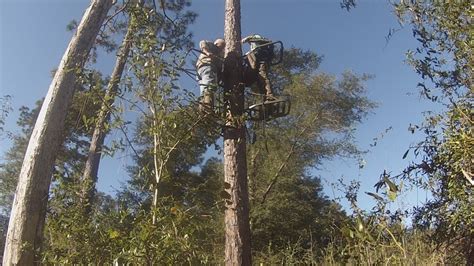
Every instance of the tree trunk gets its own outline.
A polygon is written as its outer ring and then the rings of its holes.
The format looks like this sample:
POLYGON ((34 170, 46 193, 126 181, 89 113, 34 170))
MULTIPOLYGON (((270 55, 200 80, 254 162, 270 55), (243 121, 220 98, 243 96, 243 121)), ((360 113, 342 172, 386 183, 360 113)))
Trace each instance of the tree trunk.
POLYGON ((230 199, 226 201, 225 220, 225 233, 226 237, 225 248, 225 265, 251 265, 251 248, 249 218, 249 201, 247 175, 245 121, 242 116, 244 107, 244 86, 242 82, 242 62, 240 16, 240 0, 227 0, 225 10, 225 39, 226 43, 225 56, 224 79, 226 101, 229 105, 227 116, 226 126, 224 130, 224 170, 225 174, 226 190, 230 195, 230 199))
POLYGON ((127 60, 132 43, 132 37, 133 33, 131 20, 120 49, 117 55, 116 61, 107 89, 101 109, 98 115, 90 145, 87 161, 86 162, 82 179, 82 193, 81 197, 85 208, 89 213, 95 192, 95 185, 97 181, 98 171, 101 157, 101 153, 107 131, 105 125, 110 121, 110 109, 113 104, 118 91, 118 88, 127 60))
POLYGON ((76 82, 76 74, 81 70, 108 11, 112 5, 112 0, 93 0, 84 15, 82 20, 63 57, 52 81, 38 117, 28 145, 19 178, 10 218, 3 260, 3 265, 33 265, 39 263, 35 255, 40 249, 49 191, 54 162, 60 145, 63 139, 63 131, 66 114, 72 100, 76 82))

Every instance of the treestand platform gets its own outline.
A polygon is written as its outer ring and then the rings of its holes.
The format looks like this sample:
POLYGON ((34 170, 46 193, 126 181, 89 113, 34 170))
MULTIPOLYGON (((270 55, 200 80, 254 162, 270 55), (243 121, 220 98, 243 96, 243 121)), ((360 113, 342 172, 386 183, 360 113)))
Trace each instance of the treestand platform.
POLYGON ((277 98, 276 100, 266 101, 260 103, 254 104, 248 107, 247 112, 250 120, 257 121, 268 121, 279 117, 283 117, 289 114, 291 106, 291 102, 287 99, 277 98))

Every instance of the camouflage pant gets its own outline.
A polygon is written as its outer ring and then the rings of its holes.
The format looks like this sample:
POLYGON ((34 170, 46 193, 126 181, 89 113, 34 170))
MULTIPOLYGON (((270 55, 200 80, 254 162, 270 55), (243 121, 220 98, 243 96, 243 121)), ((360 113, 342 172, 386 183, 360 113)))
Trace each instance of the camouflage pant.
POLYGON ((268 77, 268 73, 269 67, 267 62, 261 61, 257 61, 254 53, 249 53, 246 58, 249 67, 245 70, 244 77, 244 81, 246 86, 250 86, 255 83, 257 84, 257 93, 264 94, 268 95, 273 93, 270 80, 268 77))

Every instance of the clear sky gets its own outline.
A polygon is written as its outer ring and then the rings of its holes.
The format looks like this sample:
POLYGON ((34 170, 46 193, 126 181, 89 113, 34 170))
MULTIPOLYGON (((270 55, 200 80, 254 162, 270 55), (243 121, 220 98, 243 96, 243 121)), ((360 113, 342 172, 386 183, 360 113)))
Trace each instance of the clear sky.
MULTIPOLYGON (((338 0, 242 0, 242 36, 255 32, 274 40, 281 40, 287 48, 292 46, 313 51, 325 57, 319 71, 339 75, 347 69, 359 74, 366 73, 372 74, 376 77, 367 83, 368 97, 380 105, 365 121, 356 128, 356 142, 362 149, 370 151, 364 158, 365 168, 359 169, 357 161, 338 158, 324 163, 321 169, 316 169, 312 172, 329 184, 342 176, 347 180, 355 179, 362 182, 361 191, 373 191, 373 186, 384 169, 395 174, 408 164, 408 158, 402 161, 402 156, 412 142, 417 140, 407 130, 410 123, 419 123, 422 118, 421 112, 433 108, 420 99, 415 88, 420 79, 404 61, 406 50, 415 48, 417 44, 408 27, 400 30, 387 42, 386 37, 391 29, 400 27, 387 0, 358 0, 358 7, 348 12, 340 8, 338 0), (372 148, 373 138, 380 137, 388 127, 392 128, 372 148)), ((16 109, 7 120, 7 129, 15 133, 18 108, 23 105, 32 107, 35 101, 45 96, 51 80, 50 71, 57 66, 73 34, 66 31, 66 25, 73 19, 80 20, 89 0, 0 0, 0 95, 13 95, 12 105, 16 109)), ((190 9, 200 14, 192 28, 196 43, 201 39, 213 39, 223 35, 224 0, 194 0, 190 9)), ((124 167, 126 159, 117 155, 117 158, 107 158, 101 166, 98 189, 112 194, 127 177, 124 167)), ((394 207, 414 204, 417 196, 422 201, 426 194, 414 192, 394 203, 394 207)), ((99 66, 103 73, 110 73, 112 68, 112 58, 104 58, 99 66)), ((367 208, 374 203, 369 197, 361 194, 361 206, 367 208)), ((4 153, 11 143, 3 138, 0 142, 0 154, 4 153)), ((329 185, 325 187, 326 194, 333 195, 329 185)), ((193 90, 199 93, 196 85, 193 90)))

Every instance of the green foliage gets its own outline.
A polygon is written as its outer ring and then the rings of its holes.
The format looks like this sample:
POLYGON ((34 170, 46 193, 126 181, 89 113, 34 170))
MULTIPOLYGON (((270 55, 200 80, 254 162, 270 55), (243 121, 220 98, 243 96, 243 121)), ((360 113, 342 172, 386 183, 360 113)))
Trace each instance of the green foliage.
POLYGON ((432 238, 444 249, 448 250, 452 260, 457 259, 460 255, 468 259, 472 255, 474 234, 474 209, 472 202, 474 197, 472 187, 472 152, 474 148, 473 127, 470 117, 472 117, 472 105, 465 102, 458 101, 455 107, 447 112, 447 117, 443 119, 443 130, 441 135, 430 125, 426 125, 427 139, 414 148, 415 152, 420 152, 424 155, 421 163, 412 163, 402 177, 412 181, 429 190, 432 194, 432 198, 423 205, 415 210, 415 222, 420 228, 433 229, 432 238))
MULTIPOLYGON (((223 204, 218 192, 222 191, 222 167, 221 162, 211 158, 204 165, 200 174, 185 172, 175 174, 169 179, 164 179, 158 188, 160 192, 157 207, 152 207, 150 193, 143 197, 144 188, 135 187, 138 176, 131 180, 130 187, 126 188, 119 195, 122 205, 127 207, 132 216, 142 215, 141 219, 127 229, 138 227, 158 227, 156 234, 167 234, 167 236, 154 239, 149 241, 157 241, 155 254, 161 254, 160 261, 176 262, 180 261, 184 264, 184 259, 189 259, 190 263, 197 260, 202 263, 217 262, 218 258, 214 257, 222 253, 223 235, 222 218, 223 204), (156 250, 161 249, 160 245, 184 245, 180 247, 166 247, 167 253, 156 250), (187 251, 182 249, 187 245, 194 248, 187 251), (179 217, 183 218, 178 225, 174 219, 179 217), (163 237, 167 239, 164 243, 158 243, 163 237), (157 216, 157 221, 153 225, 152 218, 157 216), (167 231, 172 230, 171 236, 167 231), (179 240, 179 236, 186 239, 179 240)), ((138 240, 130 244, 130 252, 134 247, 144 245, 138 240)))
MULTIPOLYGON (((2 214, 0 214, 0 250, 4 250, 5 245, 5 241, 7 233, 8 225, 9 220, 7 216, 5 216, 2 214)), ((0 260, 2 260, 3 256, 3 255, 0 255, 0 260)), ((1 253, 3 254, 3 252, 1 253)))
POLYGON ((408 23, 413 29, 413 36, 419 41, 420 45, 415 51, 409 51, 407 55, 408 62, 422 78, 433 83, 434 88, 430 88, 430 84, 420 83, 419 86, 423 94, 428 98, 435 101, 442 97, 458 97, 472 90, 471 82, 471 75, 474 58, 472 53, 473 43, 472 27, 470 22, 472 15, 472 9, 469 1, 414 1, 408 3, 404 1, 394 5, 397 15, 402 23, 408 23))
POLYGON ((4 130, 5 121, 8 115, 12 110, 11 103, 10 104, 11 98, 11 96, 9 95, 5 95, 1 97, 0 98, 0 136, 1 138, 4 133, 5 135, 5 128, 4 130))
MULTIPOLYGON (((86 153, 87 143, 84 138, 90 134, 90 130, 81 118, 82 117, 89 119, 94 115, 98 106, 94 104, 94 97, 98 97, 98 91, 102 83, 100 77, 96 72, 84 78, 77 94, 75 95, 71 109, 66 118, 66 123, 63 143, 58 154, 54 174, 55 180, 54 185, 62 184, 68 182, 74 185, 77 181, 75 174, 80 170, 86 153)), ((0 164, 0 206, 1 214, 8 218, 16 188, 17 182, 30 136, 33 130, 35 122, 41 107, 43 101, 37 101, 34 109, 23 106, 19 109, 20 113, 17 123, 21 130, 15 134, 11 134, 12 145, 3 156, 3 160, 0 164)), ((64 195, 61 199, 55 199, 55 194, 53 193, 52 201, 62 200, 65 202, 70 202, 75 201, 73 197, 66 198, 64 195)), ((4 243, 5 236, 2 236, 1 243, 4 243)), ((71 192, 67 195, 71 196, 75 194, 71 192)))
MULTIPOLYGON (((55 201, 50 203, 49 216, 45 234, 47 241, 47 245, 43 254, 43 264, 108 264, 114 261, 152 265, 159 263, 175 263, 184 264, 207 263, 212 259, 209 255, 214 247, 212 242, 208 241, 214 229, 212 220, 217 218, 194 207, 185 207, 171 197, 162 197, 158 206, 152 210, 148 208, 132 209, 125 207, 128 199, 124 198, 119 202, 99 193, 94 200, 97 204, 90 217, 84 217, 82 210, 78 204, 78 196, 73 202, 69 193, 79 190, 69 184, 55 187, 55 201), (155 214, 158 218, 156 223, 152 224, 152 218, 155 214)), ((201 188, 208 186, 201 183, 201 188)))
POLYGON ((80 203, 79 193, 80 189, 79 184, 69 181, 60 181, 52 190, 52 198, 49 203, 47 222, 45 230, 45 240, 43 256, 43 263, 48 264, 86 264, 91 262, 104 263, 110 255, 105 247, 109 246, 109 241, 106 233, 107 227, 107 223, 99 223, 100 219, 106 219, 114 209, 115 203, 110 197, 100 194, 96 194, 96 201, 102 202, 102 205, 97 205, 96 209, 91 214, 93 218, 84 216, 80 203))
POLYGON ((256 254, 253 261, 265 265, 435 265, 442 264, 445 260, 444 254, 432 252, 436 245, 434 243, 427 241, 423 235, 409 231, 405 231, 400 234, 401 240, 401 248, 396 246, 392 243, 379 240, 373 243, 361 240, 354 240, 351 242, 331 241, 328 246, 319 252, 316 247, 305 249, 298 244, 293 245, 289 244, 283 248, 274 249, 270 247, 264 252, 256 254), (406 253, 401 251, 406 249, 406 253))
POLYGON ((370 229, 379 231, 385 229, 385 234, 377 235, 383 238, 378 238, 373 241, 361 239, 357 236, 352 237, 352 241, 348 243, 343 244, 336 242, 331 243, 329 247, 324 250, 324 254, 318 262, 313 264, 322 265, 357 265, 361 264, 366 265, 436 265, 446 263, 446 256, 442 253, 432 252, 436 247, 436 243, 428 241, 425 235, 406 229, 399 229, 394 232, 394 226, 387 228, 378 226, 370 229), (385 239, 382 237, 390 231, 396 237, 391 239, 385 239))
POLYGON ((294 256, 303 256, 311 247, 315 255, 331 242, 331 238, 340 235, 339 229, 346 221, 346 217, 340 206, 323 195, 319 178, 308 175, 308 171, 322 164, 323 160, 341 156, 357 156, 361 153, 352 143, 352 129, 355 124, 361 121, 374 106, 364 95, 363 83, 368 76, 357 76, 349 72, 343 74, 339 81, 333 76, 316 72, 321 60, 316 54, 295 49, 286 50, 284 64, 273 69, 272 76, 282 93, 290 93, 292 102, 292 111, 287 117, 281 118, 265 125, 261 124, 254 125, 254 130, 257 135, 257 143, 248 146, 249 170, 249 185, 251 201, 251 217, 252 241, 254 252, 257 256, 266 256, 268 249, 276 251, 288 248, 299 250, 294 256))
POLYGON ((336 228, 340 227, 346 218, 344 213, 338 204, 331 201, 322 194, 322 187, 319 183, 319 179, 311 178, 298 179, 294 180, 283 178, 275 187, 272 196, 263 204, 258 204, 252 205, 251 214, 252 243, 254 251, 258 253, 263 252, 269 247, 279 250, 284 248, 288 245, 298 245, 302 249, 312 248, 319 250, 330 242, 331 235, 335 236, 336 228))
POLYGON ((160 217, 155 225, 150 222, 153 214, 148 211, 141 211, 135 215, 132 223, 125 227, 123 231, 115 230, 110 230, 110 238, 113 238, 118 243, 117 248, 121 250, 117 255, 119 259, 136 264, 143 264, 152 265, 160 263, 169 264, 184 264, 209 263, 210 259, 208 250, 210 243, 206 241, 206 234, 210 228, 207 228, 205 223, 209 218, 191 214, 184 210, 178 207, 172 207, 162 206, 154 209, 154 214, 160 217))
MULTIPOLYGON (((182 107, 184 97, 177 93, 175 82, 179 74, 175 66, 183 59, 179 56, 184 46, 189 48, 190 40, 185 28, 196 17, 183 9, 187 1, 174 2, 162 1, 167 4, 162 14, 149 5, 129 5, 127 10, 132 18, 131 22, 134 32, 131 62, 131 75, 125 78, 125 89, 120 97, 130 104, 130 109, 141 114, 134 139, 124 136, 134 153, 136 164, 130 167, 131 180, 118 196, 119 201, 113 201, 104 197, 97 197, 98 204, 104 199, 107 207, 98 206, 91 216, 85 217, 78 203, 77 192, 80 188, 76 181, 80 175, 80 170, 73 171, 70 179, 60 173, 50 204, 50 210, 47 229, 49 233, 48 246, 43 254, 44 262, 51 264, 78 264, 124 262, 139 264, 176 263, 185 264, 207 263, 213 259, 214 249, 218 249, 213 238, 221 239, 222 234, 215 222, 220 220, 216 214, 220 207, 216 192, 220 188, 213 161, 209 161, 209 167, 205 166, 201 175, 191 172, 190 168, 202 162, 201 156, 215 137, 206 135, 195 126, 199 118, 191 107, 182 107), (170 15, 176 16, 173 20, 170 15), (202 175, 208 176, 205 180, 202 175)), ((86 117, 80 120, 87 125, 94 125, 93 118, 86 117)), ((125 122, 116 120, 117 124, 125 134, 125 122)), ((125 110, 118 108, 113 110, 115 114, 125 110)))
POLYGON ((442 104, 446 107, 442 114, 429 114, 422 125, 413 127, 412 132, 418 129, 425 135, 425 139, 411 148, 419 160, 411 163, 400 177, 430 191, 432 198, 422 206, 416 209, 414 213, 416 225, 431 231, 431 239, 438 243, 438 249, 447 253, 450 262, 472 264, 474 259, 474 215, 472 181, 473 122, 472 103, 472 70, 474 62, 472 32, 472 9, 470 1, 417 1, 397 4, 395 8, 401 21, 409 23, 413 28, 413 35, 419 42, 420 46, 414 51, 407 52, 407 60, 425 81, 418 84, 423 95, 430 100, 442 104))
POLYGON ((205 164, 200 174, 189 174, 185 177, 178 177, 180 181, 180 190, 161 196, 156 207, 151 208, 150 204, 136 198, 133 189, 126 189, 117 195, 118 201, 102 194, 97 194, 95 201, 97 204, 90 217, 84 217, 82 209, 78 207, 78 197, 71 201, 70 193, 79 190, 68 183, 56 186, 53 192, 56 200, 50 203, 48 223, 45 234, 48 243, 43 254, 43 264, 107 264, 116 261, 123 263, 155 265, 163 263, 168 264, 207 264, 219 261, 214 255, 222 253, 222 243, 223 237, 221 215, 223 209, 219 203, 218 191, 222 190, 221 165, 219 161, 212 159, 205 164), (151 223, 153 217, 158 217, 155 223, 151 223))
POLYGON ((389 265, 431 265, 447 263, 448 254, 435 252, 437 243, 429 238, 430 231, 417 228, 411 228, 406 225, 406 221, 409 217, 409 212, 391 208, 390 204, 393 200, 393 193, 397 193, 401 190, 402 184, 398 184, 390 178, 389 174, 385 173, 380 176, 380 181, 374 186, 377 193, 365 192, 376 199, 377 203, 371 210, 364 210, 359 207, 358 199, 360 182, 352 181, 346 185, 341 178, 337 186, 345 195, 346 200, 350 203, 352 214, 342 225, 336 228, 330 243, 322 252, 320 256, 312 256, 313 264, 336 265, 346 264, 389 265), (382 188, 386 192, 379 192, 382 188))

